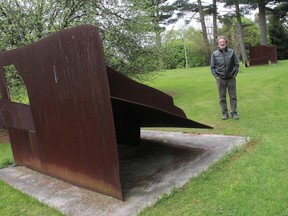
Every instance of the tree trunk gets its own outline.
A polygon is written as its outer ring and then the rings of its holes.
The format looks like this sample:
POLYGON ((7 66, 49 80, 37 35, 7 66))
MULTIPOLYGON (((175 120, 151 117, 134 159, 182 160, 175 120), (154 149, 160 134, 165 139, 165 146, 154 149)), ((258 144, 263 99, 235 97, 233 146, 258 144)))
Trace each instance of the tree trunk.
POLYGON ((261 0, 259 0, 258 6, 259 10, 259 19, 260 35, 260 44, 263 45, 267 45, 267 34, 266 19, 265 2, 261 0))
POLYGON ((243 28, 242 26, 241 17, 238 1, 235 2, 236 14, 237 23, 239 38, 240 46, 241 50, 242 60, 245 65, 246 68, 247 66, 247 58, 245 45, 244 40, 243 28))
POLYGON ((206 65, 209 65, 210 59, 210 47, 207 33, 205 21, 201 0, 197 0, 199 10, 200 20, 201 25, 202 29, 203 36, 205 48, 206 61, 206 65))
POLYGON ((216 42, 218 35, 217 19, 217 9, 216 0, 213 0, 213 36, 214 42, 217 46, 217 42, 216 42))

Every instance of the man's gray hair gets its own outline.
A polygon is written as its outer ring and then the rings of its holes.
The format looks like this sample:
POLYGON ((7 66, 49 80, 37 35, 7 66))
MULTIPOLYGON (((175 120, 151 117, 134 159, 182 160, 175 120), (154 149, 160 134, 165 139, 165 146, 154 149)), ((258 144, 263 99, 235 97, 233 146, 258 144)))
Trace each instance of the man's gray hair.
POLYGON ((224 36, 218 36, 216 40, 217 42, 218 43, 220 39, 224 39, 228 45, 228 41, 226 37, 224 36))

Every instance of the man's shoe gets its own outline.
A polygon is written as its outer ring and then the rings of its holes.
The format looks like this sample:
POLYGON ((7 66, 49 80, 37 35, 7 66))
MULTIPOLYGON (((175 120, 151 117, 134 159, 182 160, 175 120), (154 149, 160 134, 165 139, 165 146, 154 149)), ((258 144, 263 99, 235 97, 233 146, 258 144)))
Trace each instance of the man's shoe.
POLYGON ((236 120, 240 119, 239 118, 238 114, 236 113, 232 113, 232 118, 236 120))
POLYGON ((222 120, 227 120, 228 119, 228 115, 229 114, 225 113, 223 114, 222 115, 222 120))

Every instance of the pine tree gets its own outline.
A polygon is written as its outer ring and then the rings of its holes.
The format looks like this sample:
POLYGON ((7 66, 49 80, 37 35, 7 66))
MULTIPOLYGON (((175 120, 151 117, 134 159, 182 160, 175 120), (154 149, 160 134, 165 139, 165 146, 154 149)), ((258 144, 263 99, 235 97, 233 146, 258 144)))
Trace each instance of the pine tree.
POLYGON ((276 46, 277 52, 277 56, 278 60, 288 59, 288 31, 287 29, 279 19, 277 19, 277 17, 273 15, 273 16, 270 17, 269 21, 269 25, 268 29, 270 38, 272 45, 276 46))

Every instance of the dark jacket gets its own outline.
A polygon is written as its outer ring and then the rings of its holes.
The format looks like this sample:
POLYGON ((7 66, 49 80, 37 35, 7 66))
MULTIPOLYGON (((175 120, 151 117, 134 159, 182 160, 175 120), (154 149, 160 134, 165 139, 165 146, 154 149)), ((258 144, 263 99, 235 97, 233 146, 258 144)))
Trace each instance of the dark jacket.
POLYGON ((219 77, 223 79, 228 79, 237 76, 239 68, 239 63, 236 54, 234 50, 229 48, 227 48, 223 51, 219 49, 218 49, 212 53, 211 58, 211 65, 210 67, 212 75, 216 78, 219 77))

